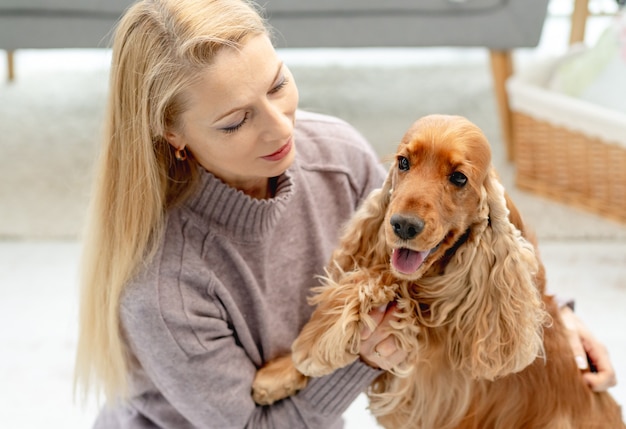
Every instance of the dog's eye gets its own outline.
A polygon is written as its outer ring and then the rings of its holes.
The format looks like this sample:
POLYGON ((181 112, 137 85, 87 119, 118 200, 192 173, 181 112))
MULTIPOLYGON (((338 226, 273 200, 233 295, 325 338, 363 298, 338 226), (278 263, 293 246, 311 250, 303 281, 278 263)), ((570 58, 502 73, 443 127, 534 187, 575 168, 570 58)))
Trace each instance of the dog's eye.
POLYGON ((410 167, 409 162, 409 161, 406 157, 400 156, 398 158, 398 166, 399 170, 404 171, 408 171, 410 167))
POLYGON ((463 173, 456 171, 449 176, 449 179, 452 184, 458 187, 463 187, 465 186, 467 182, 467 178, 463 173))

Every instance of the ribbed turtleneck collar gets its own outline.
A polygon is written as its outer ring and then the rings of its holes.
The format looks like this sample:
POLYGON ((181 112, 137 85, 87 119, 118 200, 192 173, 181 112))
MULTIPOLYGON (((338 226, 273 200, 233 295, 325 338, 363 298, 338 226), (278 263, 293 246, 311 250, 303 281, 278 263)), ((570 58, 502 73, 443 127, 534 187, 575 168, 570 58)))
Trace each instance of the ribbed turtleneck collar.
POLYGON ((274 228, 284 213, 288 202, 292 199, 294 192, 294 183, 292 173, 288 171, 279 177, 277 185, 275 198, 261 200, 252 198, 241 191, 227 185, 212 174, 200 168, 200 183, 194 195, 184 204, 213 227, 218 228, 238 241, 255 241, 263 237, 274 228))

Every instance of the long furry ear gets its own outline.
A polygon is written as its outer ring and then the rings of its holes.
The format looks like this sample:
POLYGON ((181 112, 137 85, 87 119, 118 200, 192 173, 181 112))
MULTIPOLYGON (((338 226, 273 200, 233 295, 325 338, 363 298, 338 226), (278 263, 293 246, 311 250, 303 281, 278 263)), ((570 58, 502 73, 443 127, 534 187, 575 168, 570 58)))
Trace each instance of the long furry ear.
POLYGON ((386 255, 384 233, 382 226, 392 190, 392 166, 382 187, 372 191, 359 207, 351 219, 344 228, 339 245, 332 256, 328 274, 332 277, 345 271, 351 271, 356 267, 368 268, 387 263, 388 259, 386 255))
POLYGON ((457 343, 457 351, 451 350, 451 354, 460 353, 458 364, 469 371, 474 378, 492 379, 521 370, 543 354, 542 329, 547 317, 535 279, 540 265, 533 247, 510 221, 503 188, 492 170, 484 184, 484 202, 487 206, 489 215, 487 227, 478 235, 474 252, 464 252, 466 260, 457 262, 465 265, 467 271, 467 294, 454 316, 453 327, 457 343))

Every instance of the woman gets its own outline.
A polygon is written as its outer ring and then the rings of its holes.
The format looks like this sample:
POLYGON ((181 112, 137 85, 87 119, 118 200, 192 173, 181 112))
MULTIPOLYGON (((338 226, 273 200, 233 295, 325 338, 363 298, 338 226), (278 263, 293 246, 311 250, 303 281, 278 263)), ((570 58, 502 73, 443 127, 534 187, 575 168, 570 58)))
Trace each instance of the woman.
POLYGON ((280 427, 339 427, 342 411, 380 372, 363 362, 385 368, 403 357, 384 342, 374 351, 381 339, 372 334, 364 360, 310 385, 295 397, 269 408, 255 407, 249 392, 256 369, 267 360, 285 353, 312 310, 305 300, 336 242, 339 228, 369 191, 382 183, 384 172, 363 138, 339 120, 297 112, 298 93, 291 74, 276 55, 259 14, 242 0, 184 1, 144 1, 131 8, 119 25, 114 42, 108 125, 87 238, 81 309, 81 333, 77 364, 78 376, 85 384, 98 379, 109 399, 126 398, 128 403, 103 411, 97 427, 234 427, 276 425, 280 427))
POLYGON ((341 427, 341 414, 382 370, 403 361, 404 355, 383 332, 393 317, 393 310, 378 309, 372 313, 379 327, 363 333, 361 360, 328 376, 314 380, 296 395, 266 408, 254 405, 249 391, 256 371, 264 362, 285 353, 312 312, 305 299, 335 245, 339 229, 370 190, 379 186, 385 174, 369 146, 355 130, 337 119, 297 111, 298 93, 292 76, 273 49, 264 23, 253 6, 241 0, 144 0, 131 7, 120 22, 114 40, 107 125, 85 244, 76 380, 86 391, 93 387, 104 390, 109 404, 96 420, 97 428, 288 427, 341 427))

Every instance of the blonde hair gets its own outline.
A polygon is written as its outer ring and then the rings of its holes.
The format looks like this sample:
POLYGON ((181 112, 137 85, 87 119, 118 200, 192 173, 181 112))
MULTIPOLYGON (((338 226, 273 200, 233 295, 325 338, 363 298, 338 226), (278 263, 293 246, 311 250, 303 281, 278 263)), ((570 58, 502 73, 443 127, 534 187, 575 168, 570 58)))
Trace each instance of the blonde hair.
POLYGON ((99 158, 85 235, 81 269, 80 324, 75 370, 75 389, 81 391, 83 400, 91 390, 105 394, 108 400, 122 399, 128 395, 128 374, 130 358, 125 345, 119 317, 120 300, 124 287, 143 263, 150 258, 160 240, 166 209, 182 201, 190 192, 197 181, 196 164, 191 155, 185 162, 174 160, 174 150, 164 138, 165 130, 178 128, 180 114, 185 111, 185 91, 213 61, 217 52, 224 46, 239 47, 249 36, 269 33, 265 22, 253 5, 244 0, 143 0, 128 9, 115 30, 110 80, 110 91, 102 150, 99 158))

